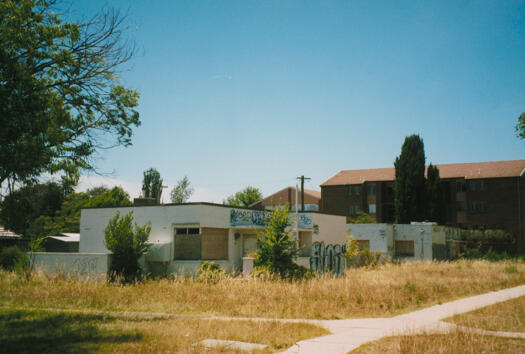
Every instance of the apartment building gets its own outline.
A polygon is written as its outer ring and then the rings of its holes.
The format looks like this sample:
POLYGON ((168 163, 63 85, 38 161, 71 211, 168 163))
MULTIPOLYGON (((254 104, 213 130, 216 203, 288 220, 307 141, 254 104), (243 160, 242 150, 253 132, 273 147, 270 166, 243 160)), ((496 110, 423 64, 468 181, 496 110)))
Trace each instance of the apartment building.
MULTIPOLYGON (((472 229, 503 229, 515 235, 518 239, 519 252, 525 253, 525 234, 524 230, 525 214, 525 159, 521 160, 467 163, 437 165, 441 176, 444 207, 442 224, 472 229)), ((395 168, 379 168, 379 169, 343 170, 321 184, 321 211, 345 216, 349 219, 353 218, 361 211, 367 212, 379 223, 394 223, 394 192, 395 168)))

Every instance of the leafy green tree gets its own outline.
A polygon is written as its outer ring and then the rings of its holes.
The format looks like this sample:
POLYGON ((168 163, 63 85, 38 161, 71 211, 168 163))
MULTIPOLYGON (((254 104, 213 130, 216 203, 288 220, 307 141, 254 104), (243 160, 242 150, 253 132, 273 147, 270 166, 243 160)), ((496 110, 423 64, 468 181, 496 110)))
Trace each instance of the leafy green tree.
POLYGON ((140 227, 136 222, 133 229, 133 211, 120 218, 120 213, 117 211, 116 215, 111 219, 104 231, 104 243, 107 249, 112 252, 111 262, 109 275, 111 280, 119 279, 125 282, 131 282, 140 278, 142 274, 142 270, 139 264, 140 257, 147 252, 150 246, 147 242, 151 229, 150 222, 140 227))
POLYGON ((412 221, 420 221, 424 219, 425 211, 425 156, 423 140, 417 135, 412 135, 406 137, 401 149, 401 154, 395 160, 394 164, 395 168, 394 203, 396 219, 397 223, 409 223, 412 221))
POLYGON ((82 193, 73 193, 68 195, 63 202, 59 210, 57 210, 54 216, 43 215, 35 219, 31 224, 28 230, 28 236, 32 238, 43 237, 64 232, 71 232, 78 233, 80 224, 80 214, 82 208, 95 207, 108 207, 131 206, 132 204, 128 194, 120 187, 115 187, 111 189, 102 186, 94 188, 82 193))
POLYGON ((142 186, 145 199, 146 198, 151 198, 155 199, 160 204, 160 200, 162 191, 162 185, 163 181, 159 173, 155 168, 151 168, 143 172, 143 179, 142 186))
POLYGON ((45 172, 53 174, 62 171, 72 179, 81 170, 90 170, 94 168, 93 157, 98 150, 116 146, 130 146, 133 128, 140 125, 139 114, 135 109, 138 103, 139 93, 121 86, 116 71, 132 58, 135 50, 125 39, 125 18, 115 11, 109 10, 101 12, 93 18, 85 22, 65 21, 60 15, 56 0, 5 0, 0 3, 0 187, 6 180, 11 191, 15 181, 22 182, 33 180, 45 172))
POLYGON ((262 194, 259 189, 254 187, 249 186, 244 189, 227 198, 223 203, 224 204, 232 206, 239 206, 246 207, 259 201, 262 200, 262 194))
POLYGON ((290 235, 291 231, 290 228, 292 224, 292 217, 289 212, 289 208, 286 204, 283 208, 279 207, 272 209, 272 212, 266 219, 267 226, 257 235, 257 253, 254 262, 254 267, 266 269, 270 272, 285 277, 302 277, 307 273, 307 269, 296 264, 295 261, 299 254, 299 250, 297 246, 297 240, 290 235))
POLYGON ((40 217, 53 217, 60 208, 64 200, 63 189, 57 183, 51 182, 50 183, 26 185, 14 191, 10 194, 6 196, 0 204, 0 220, 3 225, 17 233, 27 236, 27 232, 34 220, 40 217))
POLYGON ((377 221, 368 214, 362 211, 360 211, 355 219, 350 219, 350 223, 361 224, 374 223, 377 221))
POLYGON ((438 167, 431 164, 429 164, 427 171, 426 188, 427 218, 430 222, 431 221, 441 222, 443 213, 445 207, 443 202, 442 191, 440 180, 440 175, 438 167))
POLYGON ((518 122, 515 127, 516 132, 517 136, 521 139, 525 139, 525 112, 518 117, 518 122))
POLYGON ((171 202, 181 204, 179 203, 184 203, 189 199, 192 194, 194 190, 191 186, 190 188, 190 183, 186 175, 184 178, 178 182, 171 192, 170 197, 171 195, 171 202))

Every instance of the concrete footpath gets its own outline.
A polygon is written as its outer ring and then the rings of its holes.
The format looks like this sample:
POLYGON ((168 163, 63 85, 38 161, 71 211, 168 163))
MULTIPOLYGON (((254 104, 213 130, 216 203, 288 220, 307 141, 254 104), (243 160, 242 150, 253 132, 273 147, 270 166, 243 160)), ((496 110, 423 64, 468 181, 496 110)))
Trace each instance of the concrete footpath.
MULTIPOLYGON (((429 333, 445 333, 456 328, 460 330, 465 328, 441 321, 446 318, 471 311, 525 295, 525 285, 501 290, 433 306, 425 309, 390 318, 376 318, 316 321, 316 323, 330 330, 333 334, 300 341, 284 352, 287 353, 346 353, 368 342, 389 336, 408 334, 429 333)), ((480 333, 523 338, 523 334, 519 333, 497 332, 476 330, 480 333)))

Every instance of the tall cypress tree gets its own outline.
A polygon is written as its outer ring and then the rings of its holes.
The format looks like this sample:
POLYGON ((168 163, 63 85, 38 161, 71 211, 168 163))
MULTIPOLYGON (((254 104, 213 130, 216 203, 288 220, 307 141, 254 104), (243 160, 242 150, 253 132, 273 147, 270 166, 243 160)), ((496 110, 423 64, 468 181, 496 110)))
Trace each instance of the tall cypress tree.
POLYGON ((424 145, 422 140, 418 134, 406 137, 401 150, 401 154, 394 160, 395 172, 395 178, 394 191, 395 199, 394 203, 396 220, 399 223, 408 223, 412 221, 420 221, 424 219, 425 213, 425 160, 424 145))
POLYGON ((439 169, 435 166, 430 163, 427 170, 426 191, 427 213, 426 218, 431 221, 440 222, 444 207, 442 203, 442 193, 440 185, 440 176, 439 169))

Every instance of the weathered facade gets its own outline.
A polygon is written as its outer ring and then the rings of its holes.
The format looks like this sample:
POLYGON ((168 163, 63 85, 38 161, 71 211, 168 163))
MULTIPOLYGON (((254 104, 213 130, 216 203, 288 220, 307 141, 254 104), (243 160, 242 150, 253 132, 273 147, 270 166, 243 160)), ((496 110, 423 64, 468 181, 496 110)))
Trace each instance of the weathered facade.
MULTIPOLYGON (((525 160, 505 161, 438 165, 442 183, 442 195, 445 207, 442 224, 461 228, 476 229, 502 229, 514 235, 518 240, 518 251, 525 254, 525 160)), ((394 223, 394 190, 395 168, 382 168, 380 169, 354 170, 341 171, 321 185, 321 211, 345 216, 351 220, 361 211, 369 213, 379 223, 394 223)))
MULTIPOLYGON (((80 253, 103 254, 109 253, 104 244, 104 230, 110 219, 118 212, 122 215, 132 211, 135 222, 141 225, 151 221, 151 231, 149 239, 152 244, 152 248, 145 257, 145 265, 148 271, 154 274, 195 274, 204 261, 214 261, 227 271, 234 272, 241 271, 243 266, 243 258, 251 255, 256 249, 257 232, 265 226, 266 211, 243 208, 238 208, 208 203, 189 203, 187 204, 171 204, 152 206, 82 209, 80 229, 80 253)), ((346 229, 344 217, 316 212, 299 212, 297 223, 291 226, 291 232, 298 231, 298 243, 301 248, 301 256, 297 262, 308 267, 313 248, 321 242, 327 245, 339 245, 340 250, 345 243, 346 229)))

